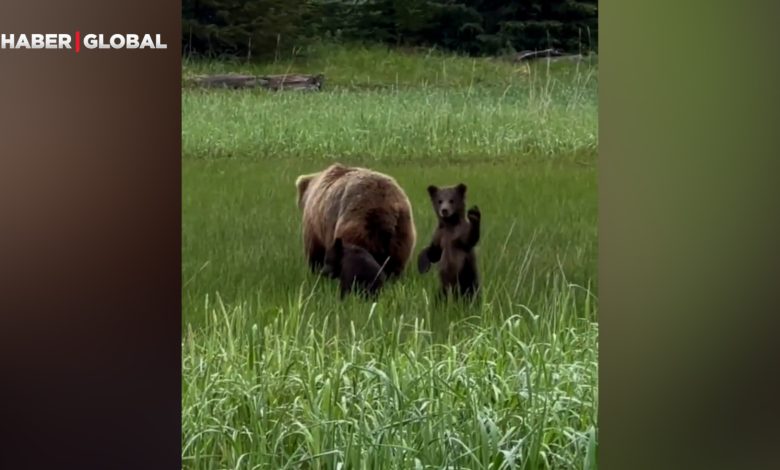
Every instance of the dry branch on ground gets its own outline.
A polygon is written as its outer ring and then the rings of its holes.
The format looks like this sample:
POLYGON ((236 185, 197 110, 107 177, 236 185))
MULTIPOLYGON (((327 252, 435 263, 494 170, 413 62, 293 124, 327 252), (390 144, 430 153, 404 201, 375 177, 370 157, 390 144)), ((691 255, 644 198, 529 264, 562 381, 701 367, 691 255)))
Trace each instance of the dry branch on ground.
POLYGON ((259 76, 232 73, 230 74, 202 75, 193 77, 189 80, 190 84, 208 88, 225 88, 234 89, 263 88, 275 91, 288 90, 300 90, 317 91, 321 90, 324 82, 324 76, 321 74, 314 75, 298 74, 290 74, 259 76))

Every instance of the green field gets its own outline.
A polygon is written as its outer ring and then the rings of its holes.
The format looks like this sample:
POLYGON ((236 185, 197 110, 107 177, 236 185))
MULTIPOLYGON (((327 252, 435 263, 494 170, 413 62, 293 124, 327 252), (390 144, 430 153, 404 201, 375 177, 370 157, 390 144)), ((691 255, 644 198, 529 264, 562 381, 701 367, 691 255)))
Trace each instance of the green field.
POLYGON ((183 90, 183 182, 183 455, 185 468, 594 468, 597 443, 597 318, 596 249, 597 64, 593 63, 515 64, 494 60, 354 47, 319 46, 303 57, 264 65, 221 62, 185 62, 184 72, 325 73, 327 89, 319 93, 183 90), (484 226, 478 252, 484 292, 479 306, 435 305, 431 301, 437 287, 436 274, 419 275, 413 268, 384 291, 376 305, 355 299, 339 302, 336 282, 311 275, 304 261, 294 183, 296 175, 316 171, 336 161, 369 167, 393 175, 411 198, 418 235, 416 254, 431 236, 435 220, 425 189, 427 185, 468 184, 468 204, 480 206, 484 226))

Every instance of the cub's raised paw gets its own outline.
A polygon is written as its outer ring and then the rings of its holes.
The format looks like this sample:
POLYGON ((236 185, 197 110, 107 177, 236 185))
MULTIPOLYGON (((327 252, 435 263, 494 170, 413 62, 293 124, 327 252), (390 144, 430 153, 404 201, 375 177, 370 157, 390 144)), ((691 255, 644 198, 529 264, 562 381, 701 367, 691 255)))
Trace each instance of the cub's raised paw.
POLYGON ((473 220, 477 220, 477 221, 481 219, 481 213, 478 207, 474 206, 470 209, 469 209, 467 214, 469 218, 469 219, 473 220))

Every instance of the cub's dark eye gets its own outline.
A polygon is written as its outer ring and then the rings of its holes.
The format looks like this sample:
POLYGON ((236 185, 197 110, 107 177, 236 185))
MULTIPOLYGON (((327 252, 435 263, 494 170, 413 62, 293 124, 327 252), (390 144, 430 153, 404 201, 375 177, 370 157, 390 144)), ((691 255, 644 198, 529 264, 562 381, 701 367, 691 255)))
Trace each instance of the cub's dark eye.
POLYGON ((449 200, 449 203, 452 204, 455 202, 453 200, 449 200))
POLYGON ((444 201, 441 200, 439 200, 438 203, 440 204, 444 201))

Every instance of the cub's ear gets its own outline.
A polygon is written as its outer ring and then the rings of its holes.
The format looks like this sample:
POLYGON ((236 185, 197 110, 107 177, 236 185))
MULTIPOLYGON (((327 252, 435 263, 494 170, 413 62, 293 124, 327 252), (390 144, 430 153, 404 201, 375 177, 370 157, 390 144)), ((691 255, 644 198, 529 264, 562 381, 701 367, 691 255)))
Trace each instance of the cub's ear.
POLYGON ((314 175, 312 173, 307 175, 302 175, 297 178, 295 184, 297 191, 297 204, 299 208, 302 208, 303 199, 312 179, 313 179, 314 175))
POLYGON ((467 190, 467 186, 465 184, 461 183, 456 186, 457 193, 461 195, 465 195, 467 190))
POLYGON ((439 189, 437 186, 431 185, 427 187, 427 191, 430 197, 433 197, 438 193, 439 189))

